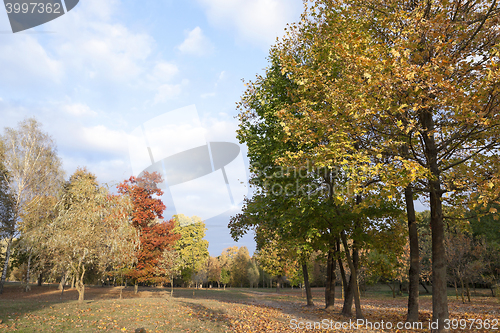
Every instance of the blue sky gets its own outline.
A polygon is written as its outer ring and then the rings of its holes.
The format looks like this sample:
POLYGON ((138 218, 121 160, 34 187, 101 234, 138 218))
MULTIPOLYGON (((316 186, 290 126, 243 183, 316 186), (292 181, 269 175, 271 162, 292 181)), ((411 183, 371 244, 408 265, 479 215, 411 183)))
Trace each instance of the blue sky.
MULTIPOLYGON (((0 9, 0 125, 13 127, 24 118, 34 116, 43 124, 43 129, 55 139, 68 177, 80 166, 85 166, 97 175, 101 182, 116 184, 132 174, 127 137, 138 126, 167 112, 191 105, 195 105, 208 141, 237 142, 235 132, 237 126, 235 105, 244 90, 242 79, 251 80, 266 67, 269 48, 282 33, 286 25, 299 19, 303 7, 301 0, 190 0, 182 1, 82 0, 73 10, 51 22, 24 32, 12 34, 6 12, 0 9)), ((234 245, 227 228, 230 215, 238 212, 240 206, 236 202, 231 210, 206 220, 210 255, 219 255, 224 248, 234 245)), ((236 245, 247 246, 251 252, 255 249, 252 235, 248 235, 236 245)), ((174 213, 171 198, 166 197, 166 217, 174 213)))

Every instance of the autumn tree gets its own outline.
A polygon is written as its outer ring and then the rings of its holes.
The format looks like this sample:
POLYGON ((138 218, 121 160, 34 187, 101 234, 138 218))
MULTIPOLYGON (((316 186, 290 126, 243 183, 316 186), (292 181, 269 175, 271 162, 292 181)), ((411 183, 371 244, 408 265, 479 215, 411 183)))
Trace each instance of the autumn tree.
POLYGON ((482 280, 490 287, 493 297, 495 294, 495 290, 500 297, 500 234, 496 231, 500 230, 500 218, 498 212, 500 209, 500 205, 496 204, 479 207, 469 213, 468 220, 470 223, 471 231, 474 238, 482 240, 485 244, 485 253, 481 261, 482 271, 482 280))
POLYGON ((132 268, 127 274, 138 283, 162 284, 170 281, 170 274, 165 270, 159 270, 158 268, 165 251, 171 250, 179 237, 174 231, 174 220, 163 221, 163 212, 166 207, 158 196, 160 196, 164 193, 156 185, 163 182, 161 176, 157 173, 151 173, 145 172, 141 177, 132 177, 117 186, 119 193, 129 197, 132 203, 131 220, 132 224, 139 233, 141 246, 137 253, 137 262, 134 268, 132 268))
POLYGON ((174 232, 180 235, 179 239, 176 243, 174 248, 178 253, 182 262, 181 273, 184 280, 187 283, 194 280, 196 273, 201 270, 203 265, 209 257, 208 248, 208 241, 204 239, 206 229, 205 224, 199 217, 195 216, 190 218, 182 214, 173 215, 173 219, 175 224, 174 232))
POLYGON ((176 252, 174 248, 164 249, 161 259, 158 264, 158 268, 159 272, 170 278, 170 282, 171 288, 170 297, 174 296, 173 295, 174 287, 174 279, 181 273, 181 269, 183 264, 181 259, 177 251, 176 252))
POLYGON ((220 277, 220 281, 223 285, 224 289, 231 281, 231 269, 233 261, 237 254, 238 250, 237 246, 227 248, 223 249, 221 255, 217 257, 221 271, 220 277))
POLYGON ((41 130, 41 124, 33 118, 29 118, 20 122, 17 128, 4 128, 4 134, 0 138, 3 143, 4 150, 3 154, 4 158, 3 163, 7 172, 2 174, 3 180, 8 185, 13 204, 13 214, 11 227, 5 229, 6 233, 7 247, 0 284, 0 293, 2 293, 10 258, 14 238, 19 235, 19 227, 22 222, 21 215, 25 212, 27 204, 38 198, 42 198, 46 193, 53 193, 53 188, 58 186, 62 180, 61 162, 57 155, 57 150, 52 138, 41 130))
MULTIPOLYGON (((265 76, 258 76, 254 82, 249 82, 240 104, 240 127, 238 131, 239 142, 247 144, 252 174, 250 182, 255 189, 253 197, 245 202, 243 213, 233 217, 230 223, 233 237, 239 237, 242 231, 258 226, 257 231, 261 232, 267 229, 279 231, 281 237, 288 240, 288 244, 301 243, 301 252, 307 251, 320 250, 327 254, 327 287, 325 291, 326 309, 332 309, 335 298, 335 268, 340 254, 337 246, 343 231, 345 237, 358 238, 350 247, 353 252, 353 256, 344 256, 347 262, 351 261, 354 276, 356 275, 357 253, 365 240, 363 235, 371 223, 383 215, 394 214, 396 203, 383 197, 387 190, 383 184, 366 188, 377 181, 377 177, 364 177, 363 181, 357 184, 360 190, 356 194, 350 179, 348 156, 354 156, 358 159, 364 158, 363 154, 357 153, 355 149, 346 149, 334 156, 316 158, 316 150, 324 146, 328 141, 305 141, 299 136, 293 137, 280 118, 280 113, 300 103, 300 83, 287 74, 281 63, 279 50, 274 48, 270 52, 270 66, 266 71, 265 76), (371 219, 367 213, 372 214, 375 219, 371 219)), ((310 61, 298 51, 294 55, 304 63, 310 61)), ((356 300, 358 317, 362 317, 357 296, 356 300)), ((294 113, 298 123, 304 115, 300 113, 294 113)), ((328 132, 316 133, 324 139, 328 132)), ((336 132, 342 140, 342 133, 336 132)), ((308 41, 301 41, 308 45, 308 41)))
POLYGON ((45 193, 44 195, 36 196, 27 204, 21 215, 22 222, 20 225, 21 236, 18 244, 18 259, 24 258, 17 263, 25 262, 27 267, 25 280, 26 282, 25 290, 28 291, 30 289, 29 285, 30 275, 32 271, 42 274, 46 266, 51 265, 51 255, 46 245, 47 244, 49 235, 46 231, 57 216, 56 205, 57 207, 57 193, 45 193))
POLYGON ((136 230, 129 224, 129 215, 131 204, 129 198, 121 196, 112 196, 105 187, 99 185, 94 175, 85 169, 78 169, 71 177, 58 204, 58 214, 54 221, 49 224, 46 231, 49 235, 46 246, 50 249, 52 256, 62 264, 68 265, 75 279, 80 302, 84 301, 85 286, 84 282, 86 273, 91 269, 103 272, 110 266, 114 267, 131 264, 135 259, 135 253, 138 243, 136 230))
POLYGON ((251 288, 258 286, 260 275, 257 262, 254 258, 251 258, 247 266, 247 277, 249 284, 251 288))
MULTIPOLYGON (((10 235, 14 233, 15 226, 14 213, 14 205, 13 198, 10 192, 8 181, 8 173, 4 165, 4 152, 2 142, 0 139, 0 243, 0 252, 3 256, 4 241, 7 240, 5 243, 8 245, 8 241, 10 235)), ((3 259, 1 255, 0 260, 3 259)))
POLYGON ((239 248, 237 253, 232 263, 231 268, 231 279, 232 277, 231 284, 233 286, 237 286, 241 287, 249 285, 248 276, 248 271, 247 271, 250 260, 250 256, 247 248, 244 246, 239 248))
POLYGON ((433 318, 439 321, 439 331, 443 330, 444 320, 449 318, 446 294, 446 267, 444 237, 443 205, 480 204, 489 200, 498 192, 498 125, 500 120, 498 111, 498 16, 500 12, 496 1, 475 2, 423 1, 334 1, 314 1, 303 16, 303 23, 292 29, 282 43, 278 44, 283 71, 298 84, 299 101, 282 111, 280 118, 291 137, 308 145, 319 142, 311 154, 318 159, 328 159, 346 154, 353 169, 369 175, 378 175, 385 184, 402 188, 412 184, 413 188, 426 194, 431 210, 432 244, 433 318), (479 191, 483 195, 470 197, 470 191, 479 191), (382 163, 365 163, 379 159, 382 163))
POLYGON ((207 261, 207 265, 208 281, 213 282, 217 282, 217 286, 220 287, 221 273, 221 267, 218 259, 214 257, 210 257, 207 261))

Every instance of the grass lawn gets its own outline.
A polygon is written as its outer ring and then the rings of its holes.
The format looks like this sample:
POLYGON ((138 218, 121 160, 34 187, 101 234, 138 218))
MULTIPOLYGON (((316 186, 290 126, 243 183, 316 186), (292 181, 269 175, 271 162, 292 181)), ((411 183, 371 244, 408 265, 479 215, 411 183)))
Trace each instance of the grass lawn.
MULTIPOLYGON (((134 332, 139 328, 143 328, 147 332, 292 332, 291 319, 300 322, 317 322, 324 320, 335 322, 346 322, 350 320, 339 315, 343 299, 337 299, 335 310, 331 312, 324 312, 323 290, 319 289, 314 290, 315 307, 306 308, 302 290, 284 289, 278 295, 274 289, 262 289, 229 288, 225 290, 211 289, 195 290, 193 296, 193 289, 175 289, 172 299, 168 288, 139 288, 139 294, 134 294, 132 286, 124 289, 120 300, 120 287, 86 287, 85 302, 78 304, 76 290, 66 290, 62 296, 56 285, 33 286, 30 292, 23 292, 19 284, 10 283, 5 286, 4 294, 0 295, 0 332, 134 332)), ((361 300, 365 318, 373 322, 395 322, 404 321, 407 298, 402 295, 392 299, 392 294, 387 286, 377 286, 369 289, 361 300)), ((500 319, 500 304, 496 298, 487 297, 488 291, 482 290, 473 298, 471 303, 464 304, 456 300, 452 289, 449 299, 451 319, 466 319, 477 318, 493 320, 500 319)), ((423 294, 421 298, 421 322, 426 326, 431 317, 431 296, 423 294)), ((350 332, 375 332, 367 329, 357 329, 350 332)), ((322 332, 321 329, 300 331, 322 332)), ((488 332, 493 330, 474 330, 468 330, 488 332)), ((496 331, 500 333, 500 323, 496 331)))

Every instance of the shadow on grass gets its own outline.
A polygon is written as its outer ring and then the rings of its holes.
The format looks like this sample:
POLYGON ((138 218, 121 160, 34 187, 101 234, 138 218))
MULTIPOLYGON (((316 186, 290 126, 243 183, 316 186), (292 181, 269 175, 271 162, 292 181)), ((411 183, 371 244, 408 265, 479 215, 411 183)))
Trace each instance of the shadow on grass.
POLYGON ((200 321, 208 321, 212 322, 216 321, 224 323, 228 323, 228 318, 226 310, 213 309, 201 304, 185 301, 179 301, 178 303, 184 306, 191 308, 193 315, 200 321))

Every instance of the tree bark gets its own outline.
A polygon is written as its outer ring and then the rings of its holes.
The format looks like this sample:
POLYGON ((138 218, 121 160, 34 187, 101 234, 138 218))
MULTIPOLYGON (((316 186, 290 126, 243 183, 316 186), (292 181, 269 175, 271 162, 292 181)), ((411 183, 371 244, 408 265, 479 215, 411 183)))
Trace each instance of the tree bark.
POLYGON ((78 292, 79 296, 78 300, 80 303, 84 301, 85 286, 84 283, 85 266, 83 265, 81 265, 82 270, 80 276, 77 272, 76 283, 76 288, 78 292))
POLYGON ((61 277, 60 284, 59 282, 58 288, 59 290, 63 290, 64 288, 65 282, 67 275, 67 274, 68 273, 64 272, 61 277))
POLYGON ((29 286, 30 274, 31 263, 32 255, 30 250, 30 254, 28 258, 27 269, 26 275, 26 279, 25 292, 27 292, 31 290, 31 287, 29 286))
POLYGON ((336 265, 335 254, 335 250, 331 245, 328 251, 327 264, 327 272, 325 292, 325 310, 329 311, 333 310, 334 306, 335 298, 335 282, 336 278, 335 273, 336 265))
POLYGON ((428 295, 430 292, 427 287, 423 281, 420 281, 420 285, 422 285, 422 286, 425 290, 428 295))
POLYGON ((303 275, 305 288, 306 290, 306 294, 307 306, 314 306, 314 304, 311 289, 310 285, 309 280, 308 272, 307 263, 303 263, 302 266, 303 275))
MULTIPOLYGON (((341 274, 342 282, 343 293, 342 297, 344 301, 344 305, 345 304, 345 300, 347 293, 348 283, 344 267, 343 266, 342 260, 339 255, 338 261, 339 269, 341 274)), ((340 253, 341 249, 340 245, 340 241, 337 241, 337 252, 340 253)))
POLYGON ((467 280, 466 281, 466 289, 468 301, 470 303, 471 301, 470 292, 470 288, 469 284, 471 283, 467 280))
MULTIPOLYGON (((354 292, 354 298, 356 313, 356 319, 364 319, 361 308, 360 302, 360 298, 357 280, 357 269, 353 262, 353 258, 351 258, 350 252, 347 243, 347 241, 344 230, 341 233, 342 244, 343 243, 347 261, 351 271, 351 280, 350 286, 352 283, 352 288, 354 292)), ((353 248, 353 257, 355 252, 353 248)))
POLYGON ((8 241, 7 244, 7 249, 6 251, 4 265, 0 282, 0 294, 2 294, 7 275, 7 271, 8 269, 11 252, 13 237, 14 236, 11 236, 8 241))
POLYGON ((427 165, 432 177, 428 181, 429 198, 431 215, 432 245, 432 283, 433 287, 432 296, 433 321, 438 323, 438 329, 434 332, 445 332, 444 326, 445 320, 449 318, 447 295, 446 263, 444 237, 445 233, 444 228, 442 206, 442 195, 440 173, 438 162, 438 152, 434 136, 434 120, 431 110, 423 110, 421 116, 421 121, 422 125, 425 130, 423 137, 425 144, 425 152, 427 160, 427 165))
POLYGON ((410 256, 409 283, 409 292, 408 303, 407 322, 418 322, 419 316, 419 277, 420 273, 419 260, 420 260, 419 255, 418 232, 413 198, 413 191, 410 185, 408 185, 405 190, 405 195, 409 234, 410 256))
POLYGON ((465 304, 464 286, 463 278, 461 277, 460 276, 461 290, 461 296, 463 304, 465 304))
POLYGON ((170 295, 171 299, 173 297, 174 283, 174 277, 172 274, 171 279, 171 290, 170 295))
POLYGON ((40 286, 42 286, 43 280, 43 271, 41 272, 40 273, 38 277, 37 285, 40 286))

